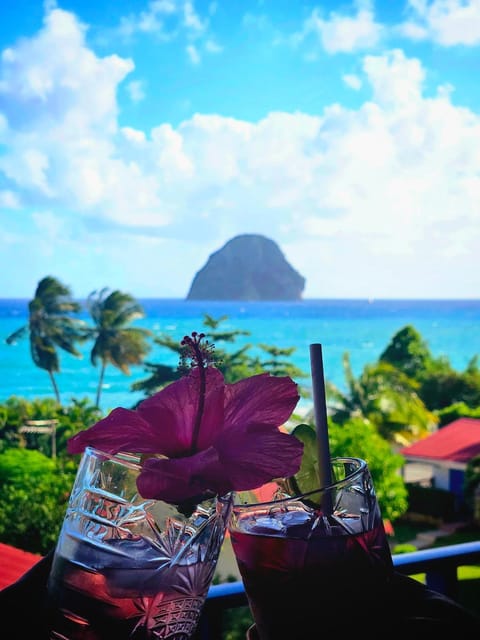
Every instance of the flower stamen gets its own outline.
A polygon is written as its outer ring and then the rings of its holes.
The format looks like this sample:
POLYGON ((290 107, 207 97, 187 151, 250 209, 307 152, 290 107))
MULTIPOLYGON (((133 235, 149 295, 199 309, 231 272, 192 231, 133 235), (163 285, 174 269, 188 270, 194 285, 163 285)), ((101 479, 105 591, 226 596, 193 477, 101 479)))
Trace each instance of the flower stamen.
POLYGON ((184 372, 195 367, 199 369, 199 395, 197 411, 195 417, 191 444, 191 448, 188 455, 194 455, 197 451, 197 444, 203 415, 205 406, 206 382, 206 376, 205 372, 208 367, 213 361, 214 344, 205 339, 205 333, 198 333, 194 331, 190 336, 185 336, 180 344, 182 348, 180 358, 179 370, 184 372))

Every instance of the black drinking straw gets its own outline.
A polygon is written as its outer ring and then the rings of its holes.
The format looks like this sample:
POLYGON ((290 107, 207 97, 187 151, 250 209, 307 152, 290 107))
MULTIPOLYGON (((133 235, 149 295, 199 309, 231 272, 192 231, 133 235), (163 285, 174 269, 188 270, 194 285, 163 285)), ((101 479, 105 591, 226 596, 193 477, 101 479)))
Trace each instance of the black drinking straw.
MULTIPOLYGON (((327 415, 322 349, 322 345, 315 343, 310 345, 310 355, 315 426, 317 437, 317 446, 320 487, 327 487, 331 485, 332 480, 327 415)), ((331 498, 330 494, 325 493, 323 497, 322 504, 324 512, 331 513, 332 509, 331 498)))

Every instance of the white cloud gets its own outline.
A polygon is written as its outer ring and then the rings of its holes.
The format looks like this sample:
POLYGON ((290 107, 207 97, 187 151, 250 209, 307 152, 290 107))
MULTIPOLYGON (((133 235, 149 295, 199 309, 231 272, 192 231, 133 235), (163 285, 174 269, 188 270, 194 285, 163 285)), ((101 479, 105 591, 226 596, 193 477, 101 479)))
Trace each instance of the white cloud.
POLYGON ((0 207, 8 209, 17 209, 20 207, 20 203, 18 195, 12 191, 8 190, 0 190, 0 207))
POLYGON ((187 29, 197 33, 202 33, 206 30, 207 26, 207 21, 202 21, 199 15, 195 10, 193 3, 189 1, 183 2, 183 20, 184 24, 187 29))
POLYGON ((343 81, 344 81, 346 85, 355 90, 359 90, 362 86, 362 82, 361 78, 357 75, 353 74, 345 74, 343 77, 343 81))
POLYGON ((370 2, 357 2, 357 10, 354 16, 332 11, 325 20, 317 7, 305 21, 301 32, 294 34, 292 42, 298 45, 312 35, 318 38, 326 52, 331 54, 357 51, 372 47, 379 43, 382 36, 383 28, 376 20, 370 2))
POLYGON ((144 82, 140 81, 132 81, 127 84, 127 90, 129 95, 132 102, 137 103, 143 101, 146 97, 145 93, 144 82))
POLYGON ((148 3, 147 9, 136 14, 132 13, 121 18, 119 29, 120 34, 126 37, 130 37, 137 32, 144 33, 156 33, 164 38, 169 39, 172 34, 168 32, 166 24, 167 18, 178 12, 178 3, 176 2, 154 0, 148 3))
POLYGON ((424 69, 418 59, 407 59, 404 53, 400 50, 394 50, 382 56, 366 56, 364 60, 364 69, 373 88, 373 99, 381 105, 390 105, 394 108, 414 109, 421 99, 422 85, 425 75, 424 69))
POLYGON ((122 127, 121 131, 127 141, 132 143, 141 145, 145 143, 146 139, 146 135, 143 131, 137 130, 130 127, 122 127))
POLYGON ((474 46, 480 44, 480 0, 408 0, 411 12, 411 18, 400 27, 400 31, 407 37, 414 39, 429 39, 443 46, 450 46, 459 45, 474 46))
POLYGON ((200 55, 197 48, 193 45, 191 44, 186 47, 186 50, 187 54, 192 64, 197 65, 199 64, 201 60, 200 55))
POLYGON ((210 39, 205 42, 205 49, 208 53, 217 54, 222 52, 223 51, 223 47, 217 43, 217 42, 212 39, 210 39))

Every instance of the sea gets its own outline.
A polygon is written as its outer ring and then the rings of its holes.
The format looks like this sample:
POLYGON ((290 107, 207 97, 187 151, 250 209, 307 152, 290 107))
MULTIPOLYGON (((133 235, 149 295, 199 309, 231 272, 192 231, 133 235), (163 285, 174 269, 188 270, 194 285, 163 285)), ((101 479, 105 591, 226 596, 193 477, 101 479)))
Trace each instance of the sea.
MULTIPOLYGON (((318 343, 322 345, 324 377, 342 389, 346 387, 342 358, 345 353, 349 354, 354 374, 359 375, 367 364, 374 364, 397 331, 410 324, 418 330, 435 357, 445 357, 456 370, 463 371, 473 357, 480 354, 480 300, 353 300, 309 299, 292 302, 194 301, 181 299, 138 299, 146 315, 131 325, 152 330, 154 336, 167 335, 179 342, 185 335, 205 330, 204 321, 206 315, 221 321, 218 328, 225 331, 238 330, 249 333, 238 338, 231 346, 219 343, 219 348, 236 349, 245 344, 251 344, 251 355, 262 354, 260 344, 295 349, 287 359, 305 373, 305 377, 296 381, 307 389, 311 385, 310 344, 318 343)), ((28 299, 0 299, 0 403, 13 396, 29 399, 54 397, 48 373, 34 365, 30 353, 28 336, 9 346, 5 338, 28 323, 28 299)), ((91 342, 81 346, 82 358, 77 358, 59 349, 60 371, 56 377, 63 404, 69 404, 73 398, 94 401, 100 369, 90 363, 91 342)), ((128 376, 109 364, 106 370, 100 408, 105 412, 119 406, 128 408, 144 397, 143 393, 132 392, 131 383, 150 377, 143 365, 133 366, 128 376)), ((152 343, 152 349, 146 358, 146 362, 175 366, 179 363, 177 356, 170 350, 152 343)), ((301 399, 297 409, 309 409, 308 400, 301 399)), ((88 314, 84 311, 80 316, 88 322, 88 314)))

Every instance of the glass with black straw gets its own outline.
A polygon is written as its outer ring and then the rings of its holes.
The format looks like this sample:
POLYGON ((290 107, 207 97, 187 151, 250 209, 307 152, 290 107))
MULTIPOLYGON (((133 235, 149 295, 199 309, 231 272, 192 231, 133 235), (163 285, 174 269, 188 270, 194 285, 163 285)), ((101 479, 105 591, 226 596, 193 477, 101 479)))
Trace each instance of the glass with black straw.
POLYGON ((264 490, 248 495, 237 494, 231 514, 229 528, 232 544, 254 622, 248 637, 263 640, 276 640, 320 637, 322 631, 362 631, 367 634, 371 618, 383 609, 381 602, 393 573, 392 558, 369 468, 365 460, 355 457, 330 457, 322 350, 322 344, 310 344, 310 350, 318 474, 314 488, 303 493, 289 494, 284 483, 269 485, 270 495, 264 490))

